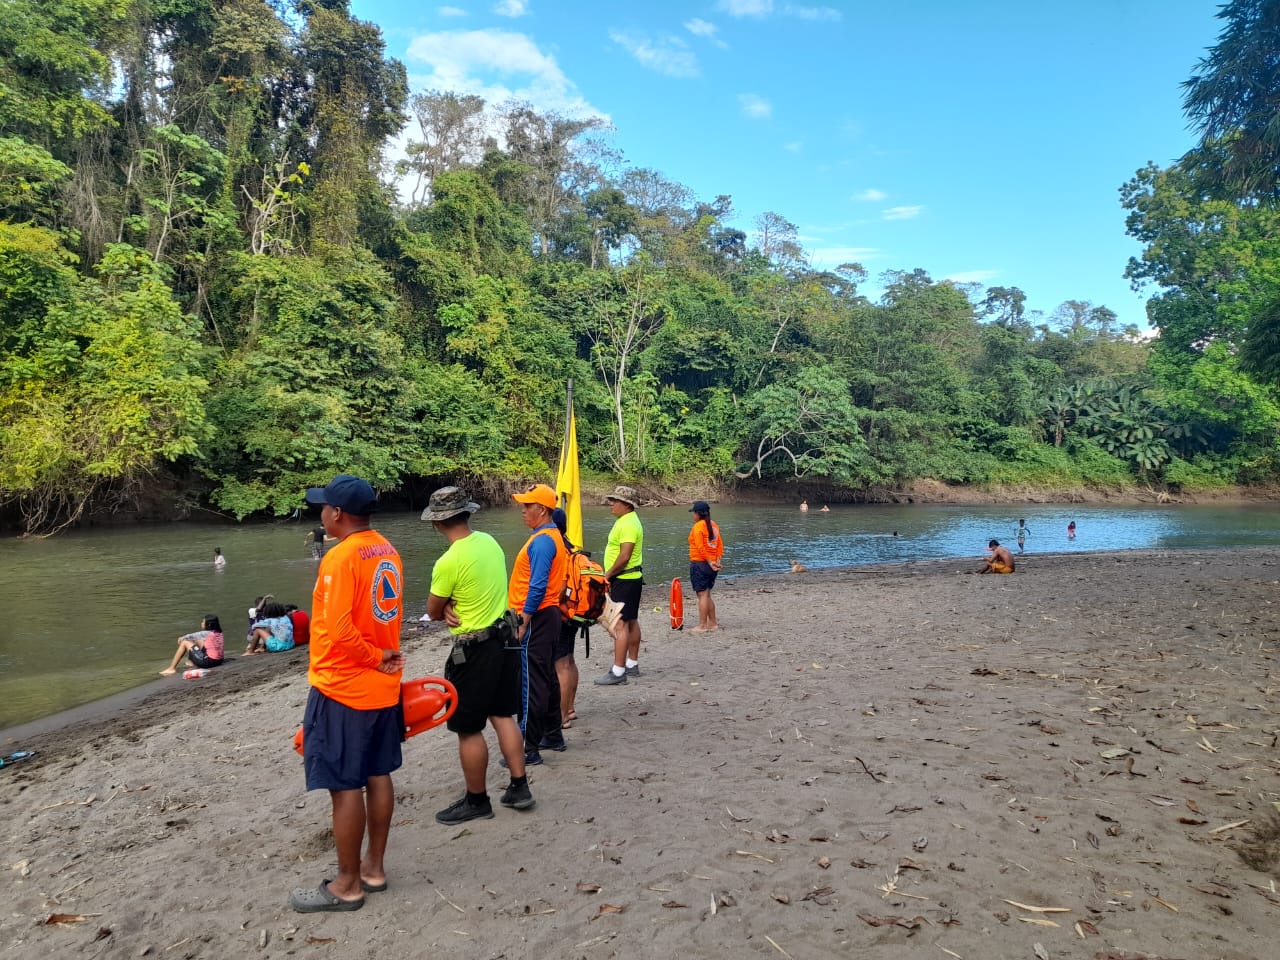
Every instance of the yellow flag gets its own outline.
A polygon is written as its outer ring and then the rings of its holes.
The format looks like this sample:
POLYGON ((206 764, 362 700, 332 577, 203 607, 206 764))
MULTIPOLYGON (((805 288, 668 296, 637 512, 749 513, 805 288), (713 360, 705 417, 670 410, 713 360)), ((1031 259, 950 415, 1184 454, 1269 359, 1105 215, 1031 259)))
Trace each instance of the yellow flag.
POLYGON ((576 435, 576 426, 571 398, 570 397, 565 435, 562 444, 555 491, 567 517, 566 535, 577 549, 584 549, 578 454, 576 435))

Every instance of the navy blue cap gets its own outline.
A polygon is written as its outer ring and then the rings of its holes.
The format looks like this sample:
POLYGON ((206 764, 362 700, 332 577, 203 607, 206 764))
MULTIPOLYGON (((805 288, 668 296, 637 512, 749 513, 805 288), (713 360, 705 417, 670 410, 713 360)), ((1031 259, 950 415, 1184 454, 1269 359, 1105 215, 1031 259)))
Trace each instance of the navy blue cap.
POLYGON ((694 502, 692 506, 688 512, 710 513, 710 505, 705 501, 700 500, 694 502))
POLYGON ((352 475, 342 474, 336 476, 324 487, 307 488, 306 500, 309 504, 320 505, 328 504, 351 514, 366 516, 376 511, 376 494, 368 482, 352 475))
POLYGON ((552 511, 551 518, 553 522, 563 535, 567 530, 567 514, 563 508, 557 507, 552 511))

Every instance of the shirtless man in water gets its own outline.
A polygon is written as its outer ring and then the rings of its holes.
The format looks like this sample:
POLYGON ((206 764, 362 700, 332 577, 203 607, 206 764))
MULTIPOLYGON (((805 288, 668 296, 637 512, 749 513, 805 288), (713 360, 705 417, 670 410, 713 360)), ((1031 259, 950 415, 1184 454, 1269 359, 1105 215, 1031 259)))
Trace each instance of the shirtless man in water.
POLYGON ((1015 566, 1013 558, 1008 549, 1000 545, 999 540, 991 539, 988 544, 992 555, 986 559, 983 567, 976 572, 980 574, 994 573, 999 574, 1010 574, 1014 572, 1015 566))

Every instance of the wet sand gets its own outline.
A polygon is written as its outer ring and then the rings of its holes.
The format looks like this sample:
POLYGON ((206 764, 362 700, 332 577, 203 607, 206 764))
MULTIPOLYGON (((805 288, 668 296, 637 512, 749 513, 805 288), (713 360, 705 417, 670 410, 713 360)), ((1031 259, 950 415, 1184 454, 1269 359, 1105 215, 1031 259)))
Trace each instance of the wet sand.
MULTIPOLYGON (((37 757, 0 771, 1 957, 583 957, 588 958, 903 957, 1273 958, 1280 911, 1280 668, 1280 549, 1025 557, 1012 577, 960 575, 978 563, 951 561, 722 580, 715 593, 724 630, 710 635, 669 630, 661 588, 647 589, 641 679, 609 689, 590 684, 606 668, 607 638, 596 629, 567 750, 530 771, 537 808, 449 828, 432 817, 462 792, 454 738, 439 728, 406 743, 387 867, 391 886, 353 914, 297 915, 287 907, 288 890, 334 875, 328 795, 306 792, 291 741, 306 697, 305 652, 254 658, 197 681, 170 680, 123 702, 16 733, 2 750, 38 749, 37 757)), ((440 672, 446 648, 439 634, 414 631, 406 640, 411 676, 440 672)), ((493 753, 490 794, 505 786, 493 753)))

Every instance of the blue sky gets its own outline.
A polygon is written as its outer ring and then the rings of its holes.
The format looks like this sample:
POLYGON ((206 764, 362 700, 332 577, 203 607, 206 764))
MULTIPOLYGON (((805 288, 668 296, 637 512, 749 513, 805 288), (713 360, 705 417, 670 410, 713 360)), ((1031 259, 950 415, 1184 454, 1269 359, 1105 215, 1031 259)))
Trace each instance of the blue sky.
POLYGON ((724 193, 734 198, 734 225, 749 232, 760 213, 775 212, 793 222, 814 267, 860 261, 872 277, 863 291, 875 298, 881 271, 924 269, 934 278, 1022 288, 1032 309, 1048 313, 1066 299, 1086 300, 1115 310, 1122 324, 1145 326, 1144 295, 1132 292, 1121 273, 1140 247, 1126 235, 1117 189, 1148 161, 1168 166, 1193 144, 1181 111, 1181 86, 1221 30, 1213 0, 1078 0, 1070 4, 1042 4, 1020 0, 805 0, 720 0, 616 3, 605 0, 456 0, 446 5, 408 6, 400 0, 352 0, 352 13, 382 27, 389 53, 407 64, 412 92, 441 88, 481 94, 494 104, 515 96, 543 110, 602 117, 614 127, 610 139, 630 166, 653 168, 707 200, 724 193))

